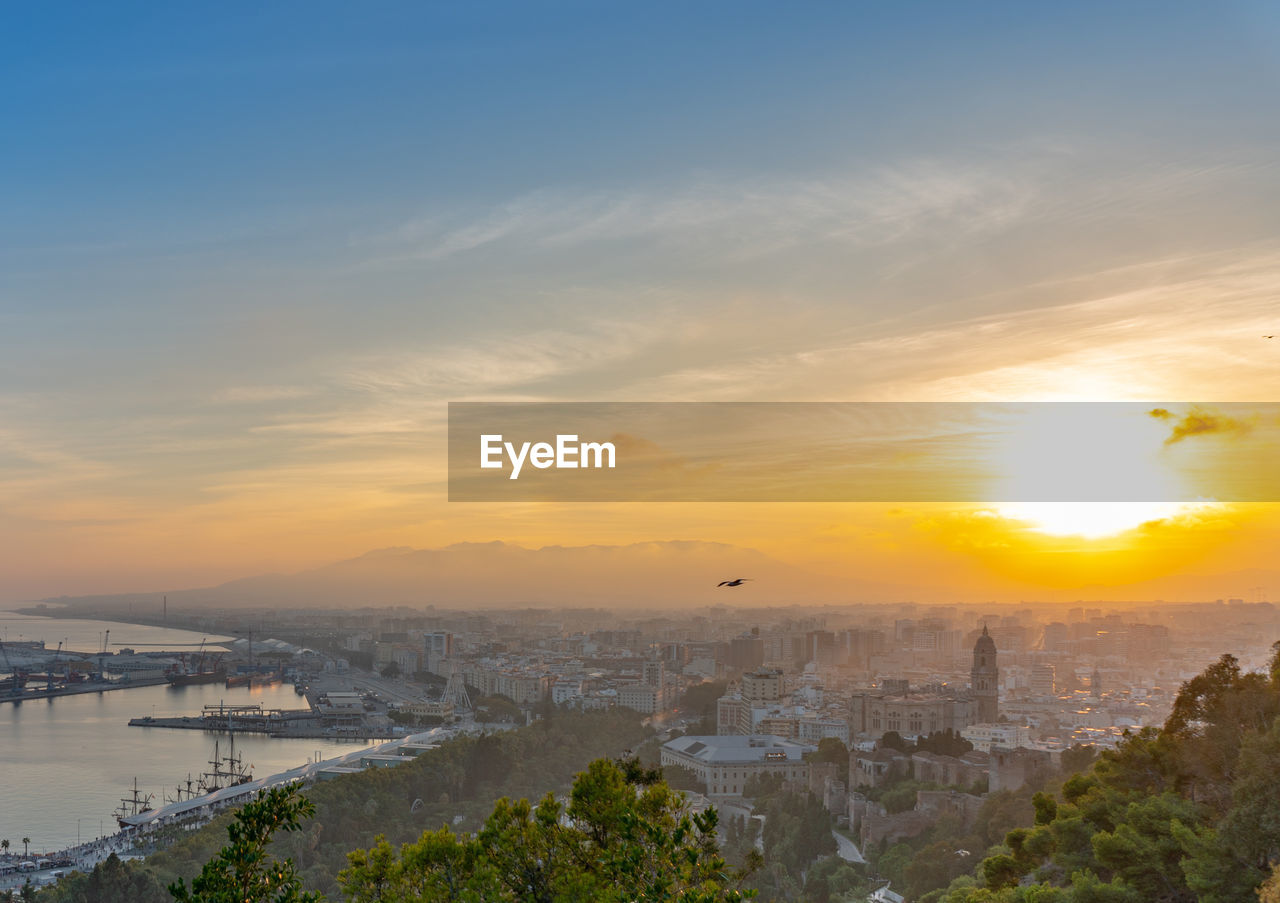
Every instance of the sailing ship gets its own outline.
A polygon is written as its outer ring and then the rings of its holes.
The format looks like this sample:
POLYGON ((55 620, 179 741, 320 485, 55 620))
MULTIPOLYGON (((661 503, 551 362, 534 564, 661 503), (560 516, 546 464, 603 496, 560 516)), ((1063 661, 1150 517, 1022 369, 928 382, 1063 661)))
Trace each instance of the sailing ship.
POLYGON ((214 758, 208 762, 212 766, 212 770, 203 773, 196 784, 201 794, 212 793, 226 788, 251 782, 253 778, 251 765, 247 766, 243 763, 243 757, 235 753, 234 734, 231 739, 231 752, 225 757, 220 756, 220 744, 216 740, 214 758))
POLYGON ((199 783, 189 772, 187 778, 177 784, 174 795, 172 797, 165 793, 165 803, 168 804, 186 801, 202 794, 199 788, 199 783))
POLYGON ((121 804, 113 813, 122 829, 132 826, 125 820, 152 810, 151 801, 155 795, 151 794, 142 795, 138 789, 136 776, 133 783, 132 798, 121 798, 121 804))

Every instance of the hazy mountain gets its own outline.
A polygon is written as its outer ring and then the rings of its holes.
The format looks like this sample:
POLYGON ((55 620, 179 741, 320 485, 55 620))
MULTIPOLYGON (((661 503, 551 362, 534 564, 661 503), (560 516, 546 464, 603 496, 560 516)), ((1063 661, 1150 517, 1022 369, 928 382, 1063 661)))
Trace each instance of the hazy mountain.
MULTIPOLYGON (((883 603, 906 602, 976 604, 988 602, 1152 601, 1202 601, 1234 597, 1254 601, 1257 587, 1280 585, 1280 573, 1255 569, 1216 575, 1173 575, 1131 584, 1054 590, 1002 581, 987 587, 879 583, 838 578, 792 566, 753 549, 715 542, 660 541, 627 545, 553 546, 531 549, 502 542, 457 544, 438 549, 388 548, 299 573, 255 576, 208 588, 168 591, 171 606, 356 608, 367 606, 511 607, 608 606, 662 609, 682 606, 883 603), (743 587, 719 588, 717 582, 737 577, 751 578, 743 587)), ((50 601, 71 605, 159 603, 161 593, 65 598, 50 601)))
MULTIPOLYGON (((691 604, 706 605, 722 602, 733 605, 879 601, 902 598, 902 588, 870 583, 853 583, 793 567, 752 549, 714 542, 665 541, 618 546, 554 546, 532 549, 501 542, 457 544, 438 549, 388 548, 297 574, 255 576, 204 589, 168 592, 170 605, 355 607, 393 605, 460 607, 615 605, 660 608, 691 604), (717 582, 738 577, 748 577, 751 581, 737 588, 717 588, 717 582)), ((159 600, 158 593, 141 596, 59 598, 59 603, 159 600)))

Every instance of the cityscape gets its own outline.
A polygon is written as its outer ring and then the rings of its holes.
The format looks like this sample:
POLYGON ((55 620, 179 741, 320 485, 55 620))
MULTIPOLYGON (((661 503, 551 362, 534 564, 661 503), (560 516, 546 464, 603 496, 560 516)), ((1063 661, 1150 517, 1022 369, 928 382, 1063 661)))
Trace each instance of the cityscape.
POLYGON ((1280 903, 1280 7, 1260 0, 1184 3, 649 2, 70 3, 0 10, 0 903, 1280 903))
MULTIPOLYGON (((406 607, 256 612, 179 608, 164 598, 153 612, 145 602, 40 605, 26 612, 53 632, 64 617, 106 625, 100 649, 84 652, 31 640, 6 640, 0 649, 8 676, 0 702, 16 706, 68 696, 117 691, 121 702, 149 686, 218 685, 220 701, 174 717, 140 714, 127 724, 148 731, 195 731, 216 739, 210 767, 163 790, 126 786, 110 832, 71 849, 5 856, 8 884, 51 880, 119 853, 135 855, 164 847, 176 827, 190 831, 271 786, 294 781, 326 782, 369 769, 401 767, 457 736, 514 731, 561 712, 625 715, 650 727, 645 754, 685 791, 692 806, 748 813, 761 782, 779 779, 790 792, 810 794, 828 815, 840 858, 865 868, 864 852, 912 841, 951 819, 967 830, 978 820, 989 797, 1042 786, 1065 770, 1168 720, 1180 691, 1229 647, 1245 669, 1263 669, 1274 654, 1269 638, 1280 634, 1280 611, 1270 602, 1230 598, 1195 604, 994 605, 981 607, 918 604, 832 608, 710 606, 706 609, 625 617, 603 608, 454 611, 406 607), (251 773, 234 745, 253 735, 346 743, 335 755, 271 776, 251 773), (141 626, 187 631, 203 640, 180 650, 122 648, 108 638, 141 626), (284 686, 295 701, 289 708, 226 699, 284 686)), ((890 881, 875 899, 894 900, 890 881)))

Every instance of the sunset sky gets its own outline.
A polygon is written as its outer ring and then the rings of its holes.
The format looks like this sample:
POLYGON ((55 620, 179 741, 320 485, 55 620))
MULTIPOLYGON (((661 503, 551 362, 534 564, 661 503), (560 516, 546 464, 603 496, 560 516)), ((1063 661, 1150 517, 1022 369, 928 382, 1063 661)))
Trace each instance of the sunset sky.
MULTIPOLYGON (((0 602, 62 594, 163 590, 314 566, 382 547, 502 540, 532 547, 684 539, 741 544, 814 571, 894 579, 925 571, 980 598, 1022 592, 1066 600, 1074 587, 1268 567, 1280 542, 1280 505, 1063 509, 881 504, 467 504, 446 502, 445 404, 464 400, 759 401, 1035 401, 1266 402, 1280 399, 1280 335, 1280 8, 1273 4, 615 4, 561 3, 25 6, 8 10, 0 40, 0 542, 0 602)), ((1226 579, 1221 596, 1247 589, 1226 579)))

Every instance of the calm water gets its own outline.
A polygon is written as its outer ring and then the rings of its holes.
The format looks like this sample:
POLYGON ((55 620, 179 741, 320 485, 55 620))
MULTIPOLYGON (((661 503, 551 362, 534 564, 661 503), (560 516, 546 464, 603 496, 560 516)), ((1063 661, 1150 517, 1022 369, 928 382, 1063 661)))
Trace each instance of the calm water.
MULTIPOLYGON (((21 837, 30 837, 32 851, 51 851, 75 844, 78 836, 84 841, 116 830, 112 814, 124 796, 130 796, 135 776, 141 793, 155 793, 154 805, 161 805, 166 789, 171 795, 177 783, 208 768, 216 738, 226 753, 228 736, 199 731, 128 727, 132 716, 197 714, 204 705, 225 701, 239 704, 260 703, 267 708, 300 708, 306 705, 289 684, 269 688, 228 690, 220 683, 179 688, 156 686, 21 703, 0 703, 0 835, 21 851, 21 837)), ((50 647, 66 637, 69 647, 83 652, 98 649, 102 632, 111 629, 111 642, 147 643, 199 643, 203 637, 199 633, 97 621, 40 619, 0 613, 0 639, 44 639, 50 647)), ((301 766, 318 754, 324 759, 367 745, 316 740, 280 740, 248 734, 236 736, 236 749, 259 777, 301 766)))

